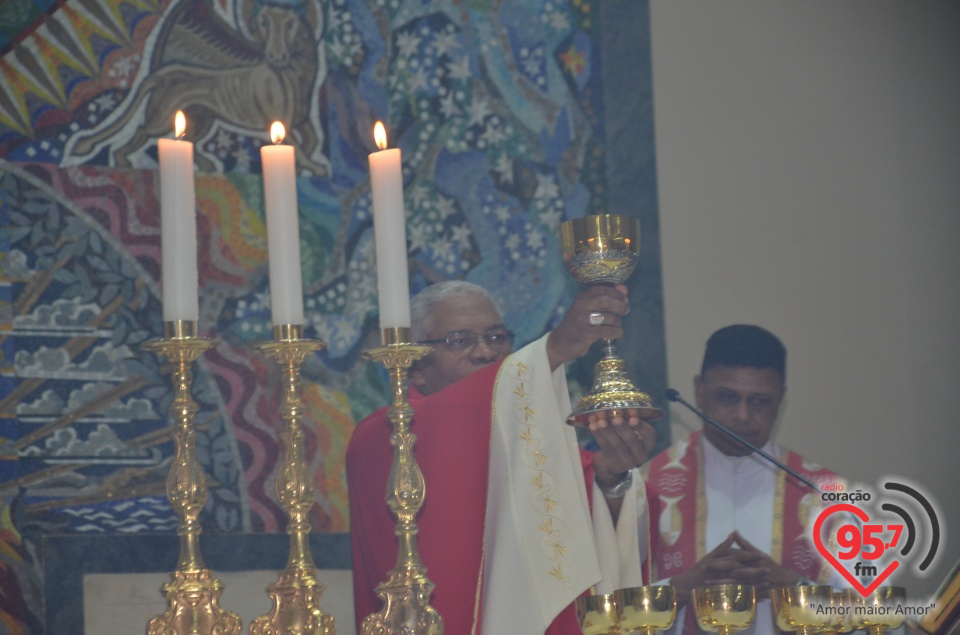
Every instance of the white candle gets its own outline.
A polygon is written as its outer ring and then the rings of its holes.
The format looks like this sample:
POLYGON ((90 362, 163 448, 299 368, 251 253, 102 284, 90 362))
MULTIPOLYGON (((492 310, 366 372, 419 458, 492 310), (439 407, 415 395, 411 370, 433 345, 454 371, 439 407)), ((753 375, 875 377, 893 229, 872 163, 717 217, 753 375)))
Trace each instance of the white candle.
POLYGON ((185 132, 185 118, 182 112, 178 111, 175 118, 175 139, 159 139, 158 146, 161 216, 162 279, 163 321, 198 321, 198 283, 195 192, 194 183, 193 144, 180 138, 185 132))
POLYGON ((262 147, 261 151, 268 244, 272 323, 276 325, 304 325, 302 283, 294 147, 289 145, 279 145, 284 136, 284 126, 279 122, 274 122, 271 128, 271 138, 275 145, 262 147))
POLYGON ((387 149, 386 134, 382 123, 377 121, 374 134, 379 151, 369 155, 373 209, 379 298, 380 324, 381 329, 400 327, 410 328, 411 323, 402 173, 400 148, 387 149))

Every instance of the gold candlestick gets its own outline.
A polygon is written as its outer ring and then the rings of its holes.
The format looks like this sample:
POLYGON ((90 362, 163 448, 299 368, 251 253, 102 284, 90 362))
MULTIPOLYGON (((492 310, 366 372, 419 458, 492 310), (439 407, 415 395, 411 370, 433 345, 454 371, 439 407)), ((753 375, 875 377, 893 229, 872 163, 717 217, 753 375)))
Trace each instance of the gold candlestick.
POLYGON ((283 458, 278 471, 276 487, 278 498, 289 519, 287 531, 290 537, 290 548, 287 566, 279 575, 277 581, 266 588, 274 604, 270 613, 255 618, 250 625, 250 635, 336 635, 334 618, 320 609, 320 599, 325 588, 317 578, 317 570, 310 552, 308 537, 311 530, 308 514, 315 502, 313 479, 307 468, 303 445, 301 385, 300 367, 307 357, 324 347, 324 343, 317 340, 302 339, 302 325, 276 325, 274 329, 274 341, 260 344, 255 348, 274 359, 281 365, 284 396, 280 414, 287 425, 281 435, 284 448, 283 458))
POLYGON ((198 409, 190 394, 192 382, 190 365, 213 343, 210 339, 196 337, 196 321, 172 321, 164 323, 164 339, 147 341, 143 347, 171 362, 174 399, 169 410, 175 422, 176 455, 167 479, 167 496, 179 518, 180 554, 177 568, 171 575, 171 581, 161 587, 169 605, 164 613, 151 619, 147 626, 147 635, 238 635, 243 625, 238 615, 220 608, 218 603, 224 587, 204 565, 199 548, 199 515, 207 500, 207 488, 204 474, 195 453, 196 434, 193 425, 193 417, 198 409))
POLYGON ((361 625, 361 635, 443 635, 443 618, 429 603, 434 584, 427 578, 426 571, 418 552, 416 517, 422 507, 426 491, 422 473, 414 458, 414 448, 416 437, 410 430, 413 411, 407 399, 408 383, 407 371, 414 361, 431 352, 431 347, 410 343, 409 328, 398 327, 382 331, 382 346, 364 351, 364 356, 383 364, 390 374, 392 402, 387 414, 393 425, 391 444, 394 449, 394 458, 386 490, 387 505, 397 520, 398 558, 396 566, 377 587, 378 596, 385 602, 380 612, 366 616, 361 625))

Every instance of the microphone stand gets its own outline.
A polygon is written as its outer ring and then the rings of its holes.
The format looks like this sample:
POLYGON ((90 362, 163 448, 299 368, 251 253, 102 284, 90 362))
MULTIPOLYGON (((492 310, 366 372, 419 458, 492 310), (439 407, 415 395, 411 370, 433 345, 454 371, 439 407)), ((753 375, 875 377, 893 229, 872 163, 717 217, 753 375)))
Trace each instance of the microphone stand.
POLYGON ((742 444, 768 461, 791 475, 814 490, 820 492, 819 488, 809 480, 759 448, 750 443, 734 432, 725 426, 715 421, 700 411, 684 399, 676 389, 670 388, 664 393, 668 400, 675 402, 680 403, 706 422, 710 424, 731 438, 742 444))

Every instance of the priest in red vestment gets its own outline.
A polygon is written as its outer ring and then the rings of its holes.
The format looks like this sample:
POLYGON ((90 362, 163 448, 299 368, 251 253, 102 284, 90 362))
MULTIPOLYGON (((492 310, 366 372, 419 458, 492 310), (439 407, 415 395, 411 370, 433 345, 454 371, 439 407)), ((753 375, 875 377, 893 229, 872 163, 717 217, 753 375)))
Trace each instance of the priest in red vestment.
MULTIPOLYGON (((672 633, 697 634, 689 593, 694 587, 725 583, 754 584, 757 589, 757 615, 753 625, 742 635, 771 635, 775 632, 769 604, 769 588, 799 584, 831 584, 838 587, 850 586, 818 554, 812 540, 812 527, 822 506, 820 494, 757 455, 752 450, 706 423, 701 431, 678 441, 644 466, 653 529, 651 533, 653 579, 675 586, 680 610, 672 633)), ((840 477, 771 442, 771 436, 785 392, 785 347, 775 335, 755 325, 734 325, 716 331, 708 341, 700 374, 695 379, 695 397, 699 410, 816 484, 836 483, 840 477)))
MULTIPOLYGON (((578 635, 580 631, 571 602, 594 587, 601 592, 642 584, 641 559, 647 553, 648 519, 645 490, 635 467, 644 462, 656 438, 650 425, 638 419, 593 422, 591 428, 600 449, 595 453, 582 452, 564 418, 571 412, 562 364, 585 354, 596 339, 621 337, 620 317, 627 313, 625 287, 591 287, 580 293, 555 331, 511 355, 513 334, 507 329, 491 296, 474 284, 453 281, 430 286, 412 300, 413 339, 430 344, 436 350, 411 368, 409 400, 414 410, 415 455, 426 482, 426 499, 418 518, 420 556, 435 587, 430 603, 443 617, 445 634, 578 635), (590 323, 591 313, 603 314, 603 324, 590 323)), ((393 453, 389 440, 392 429, 384 407, 359 423, 347 449, 355 606, 358 628, 365 617, 383 608, 375 588, 397 564, 396 522, 384 502, 393 453)))

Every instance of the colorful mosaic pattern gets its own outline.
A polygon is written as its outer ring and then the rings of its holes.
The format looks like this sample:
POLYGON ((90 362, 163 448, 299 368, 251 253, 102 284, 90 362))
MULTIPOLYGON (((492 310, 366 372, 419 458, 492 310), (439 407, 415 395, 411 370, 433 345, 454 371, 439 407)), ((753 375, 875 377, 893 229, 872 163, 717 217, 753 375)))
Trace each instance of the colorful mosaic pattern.
MULTIPOLYGON (((356 420, 387 402, 384 370, 360 359, 361 350, 379 343, 375 268, 367 160, 376 119, 386 122, 392 145, 402 147, 412 292, 439 280, 463 277, 494 291, 521 343, 536 338, 560 317, 574 289, 558 258, 557 227, 564 219, 606 211, 598 5, 580 0, 116 0, 5 0, 0 7, 0 343, 0 493, 15 512, 9 531, 107 534, 173 531, 177 521, 165 497, 165 481, 174 449, 168 412, 173 392, 160 361, 141 346, 162 333, 156 138, 171 135, 173 109, 184 108, 196 147, 201 334, 216 340, 193 368, 199 457, 209 481, 209 499, 201 519, 206 532, 278 532, 286 525, 273 488, 280 454, 279 370, 252 347, 271 336, 260 154, 271 120, 284 121, 298 150, 298 189, 307 335, 328 344, 303 366, 307 458, 316 477, 319 500, 311 521, 318 532, 348 529, 343 453, 356 420)), ((30 560, 13 538, 10 571, 30 560)))
POLYGON ((171 135, 173 109, 184 108, 196 147, 201 296, 200 332, 217 341, 193 368, 199 453, 211 491, 202 520, 206 532, 277 532, 286 524, 273 491, 279 453, 279 376, 274 364, 254 351, 253 344, 270 338, 269 288, 259 157, 271 120, 284 120, 298 149, 300 222, 307 335, 324 340, 328 347, 304 365, 308 460, 316 476, 319 502, 312 521, 319 532, 348 529, 342 454, 356 419, 387 402, 383 370, 359 359, 361 350, 378 343, 376 284, 367 155, 373 150, 372 123, 384 119, 393 145, 402 147, 412 292, 439 280, 463 277, 494 291, 522 342, 537 337, 561 315, 574 289, 559 260, 556 229, 564 219, 605 211, 603 109, 596 4, 577 0, 506 0, 495 2, 410 0, 5 0, 0 10, 0 239, 4 256, 0 289, 3 371, 0 375, 0 492, 20 510, 18 526, 30 531, 97 533, 170 532, 177 522, 163 494, 173 448, 168 410, 173 394, 159 361, 141 346, 162 333, 156 137, 171 135))

